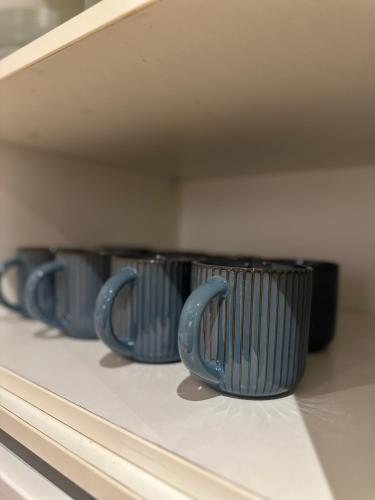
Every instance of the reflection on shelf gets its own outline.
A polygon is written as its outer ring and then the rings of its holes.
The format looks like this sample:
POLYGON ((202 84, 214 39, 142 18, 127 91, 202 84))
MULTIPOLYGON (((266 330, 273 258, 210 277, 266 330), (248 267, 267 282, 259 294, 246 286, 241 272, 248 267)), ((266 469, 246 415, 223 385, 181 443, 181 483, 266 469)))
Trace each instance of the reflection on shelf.
MULTIPOLYGON (((307 490, 311 499, 334 499, 371 498, 375 485, 373 466, 375 462, 375 437, 373 432, 375 416, 375 364, 375 317, 360 313, 340 312, 336 338, 325 352, 309 355, 306 373, 295 394, 275 400, 253 400, 224 396, 191 376, 181 363, 154 365, 131 362, 112 353, 100 341, 86 342, 50 332, 52 341, 47 333, 40 334, 41 325, 32 321, 16 320, 9 314, 0 320, 0 364, 110 422, 120 429, 125 429, 247 488, 277 500, 306 498, 307 490)), ((112 446, 122 446, 119 440, 112 446)))

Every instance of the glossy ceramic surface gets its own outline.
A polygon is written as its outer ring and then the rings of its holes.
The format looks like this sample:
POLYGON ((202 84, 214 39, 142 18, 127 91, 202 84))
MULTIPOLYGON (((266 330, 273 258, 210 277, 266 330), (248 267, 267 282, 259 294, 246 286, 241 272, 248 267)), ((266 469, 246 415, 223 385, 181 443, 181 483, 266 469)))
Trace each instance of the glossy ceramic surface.
MULTIPOLYGON (((25 298, 25 290, 26 282, 31 273, 39 266, 44 263, 51 261, 54 257, 54 252, 48 248, 31 248, 22 248, 18 249, 15 257, 0 263, 0 303, 7 308, 24 316, 29 317, 26 307, 25 298), (10 302, 4 295, 2 290, 3 278, 7 271, 13 268, 16 268, 16 279, 15 283, 16 299, 15 303, 10 302)), ((51 276, 40 285, 36 291, 36 300, 40 309, 49 315, 53 313, 54 303, 54 277, 51 276)))
POLYGON ((32 273, 27 282, 26 291, 27 308, 31 316, 61 330, 70 336, 82 338, 97 338, 94 327, 94 309, 98 293, 108 277, 110 268, 110 256, 100 253, 82 250, 71 250, 65 249, 57 251, 55 260, 39 267, 32 273), (55 312, 52 316, 45 314, 40 307, 36 295, 38 287, 51 276, 55 276, 55 312))
POLYGON ((209 260, 205 263, 192 263, 192 292, 185 304, 181 316, 179 328, 179 347, 181 358, 189 370, 205 382, 224 392, 241 396, 256 397, 269 397, 281 395, 294 390, 304 371, 307 348, 311 298, 312 270, 308 267, 255 262, 209 260))
POLYGON ((163 254, 150 257, 131 258, 116 256, 112 257, 112 276, 104 286, 99 294, 95 314, 95 321, 97 334, 110 349, 124 356, 140 361, 157 363, 170 362, 179 360, 177 334, 179 317, 184 302, 190 291, 190 279, 191 259, 174 254, 163 254))
POLYGON ((301 259, 276 259, 276 261, 285 263, 305 265, 310 266, 313 270, 313 280, 312 299, 310 324, 309 347, 310 352, 318 351, 323 349, 334 339, 337 308, 337 303, 339 276, 339 268, 338 264, 331 262, 301 259))

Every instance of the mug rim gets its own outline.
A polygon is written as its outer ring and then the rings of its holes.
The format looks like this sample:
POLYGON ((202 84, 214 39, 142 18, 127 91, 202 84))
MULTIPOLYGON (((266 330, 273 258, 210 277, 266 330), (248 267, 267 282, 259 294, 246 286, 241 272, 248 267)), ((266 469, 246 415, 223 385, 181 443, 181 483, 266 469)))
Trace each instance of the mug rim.
POLYGON ((324 261, 312 259, 304 258, 264 258, 264 260, 279 263, 283 263, 295 265, 299 265, 311 267, 312 269, 319 268, 324 268, 339 269, 339 264, 335 262, 331 261, 324 261))
POLYGON ((16 252, 48 252, 53 253, 57 250, 56 249, 55 247, 47 246, 43 247, 39 246, 22 246, 17 248, 16 252))
POLYGON ((154 253, 154 250, 150 248, 144 247, 128 246, 130 247, 119 245, 103 245, 99 247, 98 246, 97 251, 112 255, 119 255, 128 253, 139 254, 147 254, 154 253))
POLYGON ((244 260, 237 260, 228 258, 230 259, 207 259, 204 261, 194 260, 192 265, 207 268, 238 272, 240 271, 245 272, 264 272, 268 273, 277 272, 312 272, 313 270, 310 266, 293 264, 293 265, 279 263, 274 261, 268 260, 269 261, 263 260, 249 259, 248 261, 244 260), (247 262, 254 265, 246 265, 247 262))
POLYGON ((100 250, 98 250, 82 247, 84 248, 64 247, 58 247, 54 249, 56 253, 70 254, 74 254, 95 255, 100 255, 104 253, 100 250))
POLYGON ((119 257, 128 258, 140 258, 144 255, 147 259, 150 255, 153 255, 153 253, 145 251, 130 250, 128 251, 124 250, 107 249, 103 250, 98 250, 98 254, 111 258, 119 257))
MULTIPOLYGON (((158 264, 170 261, 191 263, 197 259, 198 255, 191 255, 187 253, 171 252, 151 252, 149 255, 145 254, 141 254, 137 256, 116 254, 111 255, 112 258, 124 258, 133 262, 133 263, 140 262, 146 262, 150 264, 158 264)), ((202 260, 206 258, 205 256, 202 256, 202 260)))

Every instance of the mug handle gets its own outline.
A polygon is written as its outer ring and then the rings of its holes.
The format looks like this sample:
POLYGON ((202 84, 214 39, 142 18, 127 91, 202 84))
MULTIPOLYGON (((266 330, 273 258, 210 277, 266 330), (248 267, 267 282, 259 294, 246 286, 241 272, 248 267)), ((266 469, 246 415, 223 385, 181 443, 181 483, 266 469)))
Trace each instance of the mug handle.
POLYGON ((41 281, 50 275, 63 270, 65 266, 62 262, 55 260, 55 261, 44 263, 33 271, 26 282, 25 293, 26 309, 32 317, 41 321, 50 326, 65 331, 66 327, 63 320, 60 320, 55 317, 49 316, 43 312, 38 303, 38 288, 41 281))
POLYGON ((138 279, 138 275, 135 269, 128 267, 124 267, 119 273, 108 279, 101 289, 97 298, 94 317, 95 325, 95 329, 98 336, 111 350, 121 355, 127 356, 131 355, 135 344, 135 339, 123 340, 119 340, 114 331, 112 319, 115 300, 121 290, 125 285, 133 283, 138 279))
POLYGON ((223 377, 224 371, 222 364, 218 361, 208 361, 203 359, 200 352, 200 324, 205 310, 209 303, 217 296, 224 297, 229 289, 226 280, 220 276, 216 276, 211 278, 192 292, 186 301, 182 310, 179 325, 178 339, 180 356, 186 367, 194 374, 206 382, 213 384, 217 384, 221 382, 223 377))
MULTIPOLYGON (((0 263, 0 285, 2 285, 2 281, 4 276, 9 269, 13 267, 18 267, 22 265, 22 260, 19 256, 14 258, 10 259, 0 263)), ((2 286, 0 286, 0 304, 17 313, 25 314, 24 308, 19 304, 13 304, 6 299, 3 294, 2 290, 2 286)))

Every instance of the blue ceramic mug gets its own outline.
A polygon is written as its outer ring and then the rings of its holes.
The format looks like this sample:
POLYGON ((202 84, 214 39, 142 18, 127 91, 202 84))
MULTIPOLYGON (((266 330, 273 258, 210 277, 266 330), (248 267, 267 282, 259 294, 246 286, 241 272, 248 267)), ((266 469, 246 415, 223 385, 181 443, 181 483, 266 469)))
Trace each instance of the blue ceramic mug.
POLYGON ((311 301, 312 271, 309 267, 267 263, 260 261, 239 261, 209 259, 205 262, 193 262, 192 267, 192 292, 182 310, 179 328, 179 351, 183 362, 191 372, 205 382, 226 393, 250 397, 268 397, 277 396, 293 391, 303 374, 307 352, 309 320, 311 301))
MULTIPOLYGON (((54 257, 54 251, 48 248, 25 247, 18 249, 15 256, 10 259, 0 263, 0 304, 15 312, 21 314, 22 316, 29 317, 26 307, 25 300, 25 287, 28 278, 35 269, 42 264, 52 260, 54 257), (16 298, 16 303, 11 303, 5 296, 2 290, 2 286, 4 275, 12 268, 16 268, 16 280, 15 284, 16 298)), ((48 314, 52 314, 54 306, 54 280, 52 276, 43 282, 43 284, 39 287, 36 295, 36 299, 41 310, 48 314)))
POLYGON ((108 254, 86 250, 76 249, 58 249, 56 253, 56 257, 54 261, 44 264, 36 269, 30 276, 26 285, 26 305, 31 316, 42 321, 48 325, 59 329, 70 336, 81 338, 97 338, 94 326, 94 312, 96 299, 99 292, 109 275, 110 258, 108 254), (52 276, 55 276, 55 310, 53 315, 46 314, 41 308, 37 298, 38 290, 45 280, 52 276))
POLYGON ((141 255, 137 258, 116 255, 111 258, 111 270, 112 276, 105 284, 99 294, 95 311, 95 322, 97 334, 110 349, 126 357, 139 361, 157 363, 171 362, 179 360, 177 336, 179 316, 185 300, 190 292, 190 280, 191 258, 177 254, 165 253, 159 255, 141 255))

